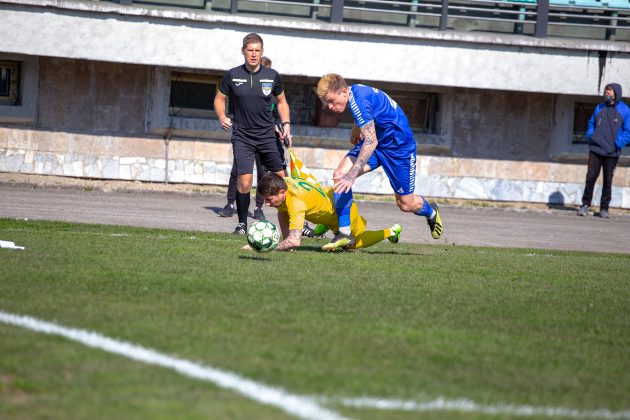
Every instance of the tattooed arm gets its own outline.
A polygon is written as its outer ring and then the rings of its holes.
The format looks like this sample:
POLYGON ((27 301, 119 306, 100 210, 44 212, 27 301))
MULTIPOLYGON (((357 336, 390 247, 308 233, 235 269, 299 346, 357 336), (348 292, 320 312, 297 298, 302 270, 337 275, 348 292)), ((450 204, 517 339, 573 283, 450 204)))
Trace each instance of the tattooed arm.
POLYGON ((289 251, 300 246, 301 242, 301 229, 297 230, 289 230, 289 214, 282 212, 278 212, 278 219, 280 228, 284 238, 278 245, 276 249, 278 251, 289 251))
POLYGON ((348 173, 337 179, 334 179, 334 191, 338 193, 343 193, 349 191, 357 177, 362 174, 369 158, 370 158, 378 144, 375 129, 374 121, 371 121, 360 128, 361 135, 364 141, 358 156, 355 162, 348 173))
POLYGON ((301 242, 302 230, 300 229, 296 229, 294 230, 290 230, 288 236, 277 245, 276 251, 289 251, 294 249, 300 246, 301 242))

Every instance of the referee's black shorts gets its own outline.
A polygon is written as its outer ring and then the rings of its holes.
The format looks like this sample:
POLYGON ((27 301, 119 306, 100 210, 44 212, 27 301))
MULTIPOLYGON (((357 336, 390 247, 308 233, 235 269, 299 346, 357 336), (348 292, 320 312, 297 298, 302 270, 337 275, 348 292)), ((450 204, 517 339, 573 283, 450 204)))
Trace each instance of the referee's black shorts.
POLYGON ((249 139, 244 139, 240 137, 233 137, 232 140, 234 159, 234 164, 237 175, 248 174, 252 174, 256 154, 258 154, 261 162, 265 169, 271 172, 277 172, 285 170, 286 164, 284 157, 284 150, 280 142, 275 135, 273 137, 253 140, 249 139))

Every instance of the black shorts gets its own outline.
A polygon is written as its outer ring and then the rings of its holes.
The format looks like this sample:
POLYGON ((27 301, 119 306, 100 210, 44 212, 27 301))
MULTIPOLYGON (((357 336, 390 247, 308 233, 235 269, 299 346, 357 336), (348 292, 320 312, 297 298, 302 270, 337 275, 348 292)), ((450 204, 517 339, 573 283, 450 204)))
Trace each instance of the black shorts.
POLYGON ((285 170, 286 166, 284 155, 284 150, 279 140, 274 137, 273 140, 267 139, 264 141, 252 142, 238 138, 232 138, 234 161, 237 175, 248 174, 253 174, 253 167, 256 154, 260 157, 260 160, 265 169, 271 172, 279 172, 285 170))

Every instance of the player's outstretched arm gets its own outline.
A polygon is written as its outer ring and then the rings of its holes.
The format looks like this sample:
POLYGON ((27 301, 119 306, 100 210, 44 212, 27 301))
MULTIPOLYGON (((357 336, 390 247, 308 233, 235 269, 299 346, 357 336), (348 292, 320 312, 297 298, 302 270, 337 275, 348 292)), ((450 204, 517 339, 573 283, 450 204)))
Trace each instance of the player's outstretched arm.
POLYGON ((361 136, 364 140, 357 158, 349 172, 339 179, 334 179, 334 191, 338 193, 343 193, 350 191, 357 177, 363 173, 369 159, 378 145, 378 141, 376 135, 374 121, 371 121, 360 128, 361 136))

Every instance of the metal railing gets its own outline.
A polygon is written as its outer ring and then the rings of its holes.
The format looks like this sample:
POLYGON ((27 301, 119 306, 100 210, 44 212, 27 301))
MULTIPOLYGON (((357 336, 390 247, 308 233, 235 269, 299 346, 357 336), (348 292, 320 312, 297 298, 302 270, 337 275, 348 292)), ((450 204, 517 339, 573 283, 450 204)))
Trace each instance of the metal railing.
POLYGON ((333 23, 345 22, 428 28, 444 31, 448 29, 514 33, 545 37, 549 35, 598 39, 630 41, 630 0, 421 0, 190 0, 117 0, 122 3, 139 3, 201 8, 234 14, 252 13, 311 19, 333 23))

